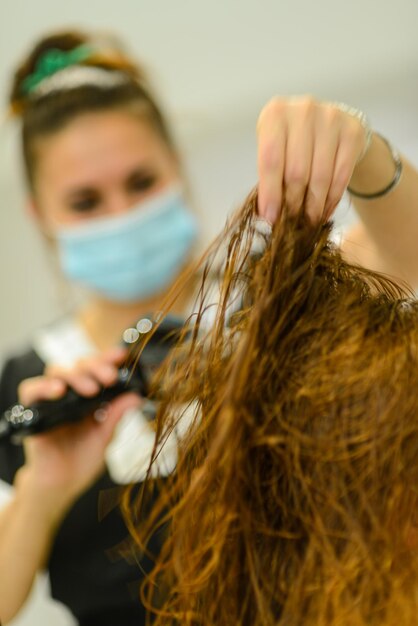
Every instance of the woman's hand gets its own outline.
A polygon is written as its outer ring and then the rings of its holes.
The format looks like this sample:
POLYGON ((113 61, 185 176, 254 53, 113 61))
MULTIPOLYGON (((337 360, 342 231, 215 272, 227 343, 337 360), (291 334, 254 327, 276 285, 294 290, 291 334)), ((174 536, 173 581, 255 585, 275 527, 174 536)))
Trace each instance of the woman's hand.
POLYGON ((321 103, 307 96, 291 98, 273 98, 263 109, 259 117, 257 127, 258 145, 259 197, 259 214, 274 223, 281 209, 285 205, 293 212, 298 212, 303 206, 312 221, 329 219, 335 209, 348 185, 356 165, 364 152, 367 140, 367 131, 359 120, 354 116, 329 103, 321 103))
MULTIPOLYGON (((140 404, 141 400, 136 394, 126 393, 112 401, 106 410, 106 418, 99 421, 92 416, 76 423, 63 425, 45 433, 26 438, 24 443, 26 462, 22 470, 27 481, 29 474, 32 485, 54 503, 64 509, 69 505, 91 485, 103 470, 105 449, 111 439, 116 425, 125 411, 140 404)), ((37 401, 57 399, 64 395, 68 387, 72 387, 79 394, 87 397, 96 395, 102 386, 108 386, 116 381, 118 365, 122 363, 126 356, 125 349, 118 348, 106 352, 99 356, 79 362, 75 368, 70 370, 54 367, 48 368, 44 376, 29 379, 21 383, 19 390, 19 400, 24 405, 29 405, 37 401)))
MULTIPOLYGON (((12 500, 0 511, 0 619, 8 621, 14 617, 25 601, 32 587, 36 572, 45 567, 57 529, 68 510, 79 496, 97 479, 104 467, 104 452, 119 419, 126 410, 138 405, 141 401, 135 394, 126 393, 109 404, 105 420, 95 420, 93 416, 76 423, 61 426, 46 433, 26 438, 24 442, 26 462, 16 475, 12 500)), ((83 396, 94 396, 102 386, 111 385, 116 379, 118 366, 126 357, 126 350, 114 349, 94 358, 81 362, 72 370, 49 368, 44 376, 26 380, 19 387, 19 401, 25 405, 41 400, 52 400, 61 397, 69 386, 83 396)))

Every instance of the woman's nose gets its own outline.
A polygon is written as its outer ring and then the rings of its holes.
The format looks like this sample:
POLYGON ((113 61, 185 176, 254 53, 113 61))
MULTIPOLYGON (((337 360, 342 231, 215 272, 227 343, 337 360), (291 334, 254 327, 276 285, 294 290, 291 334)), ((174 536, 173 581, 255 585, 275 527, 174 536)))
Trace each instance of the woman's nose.
POLYGON ((125 213, 132 207, 132 198, 128 194, 120 193, 116 193, 109 196, 106 204, 108 213, 113 215, 117 215, 125 213))

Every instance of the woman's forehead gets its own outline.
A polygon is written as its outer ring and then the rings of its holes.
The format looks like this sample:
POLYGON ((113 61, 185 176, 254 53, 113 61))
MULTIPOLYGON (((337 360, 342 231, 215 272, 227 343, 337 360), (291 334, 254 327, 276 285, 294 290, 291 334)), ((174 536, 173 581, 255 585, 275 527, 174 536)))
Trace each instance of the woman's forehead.
POLYGON ((38 161, 38 176, 50 184, 55 184, 68 186, 91 184, 109 183, 110 179, 119 179, 130 175, 137 169, 144 169, 156 167, 167 159, 168 150, 162 139, 147 121, 123 112, 108 112, 87 114, 79 117, 62 130, 41 143, 38 161))

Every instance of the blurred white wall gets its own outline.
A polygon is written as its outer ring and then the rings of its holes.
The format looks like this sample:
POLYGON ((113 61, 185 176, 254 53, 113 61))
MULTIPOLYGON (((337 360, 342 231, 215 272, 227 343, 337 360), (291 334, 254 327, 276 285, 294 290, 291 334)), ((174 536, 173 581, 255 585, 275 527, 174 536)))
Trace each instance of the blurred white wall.
MULTIPOLYGON (((184 157, 207 240, 222 226, 225 214, 239 203, 256 180, 255 122, 260 108, 273 94, 312 93, 323 99, 346 101, 366 111, 375 126, 418 165, 418 39, 416 32, 418 17, 418 0, 353 0, 349 3, 338 0, 194 0, 122 0, 112 3, 101 0, 74 0, 65 4, 46 0, 29 3, 25 0, 0 0, 0 98, 5 102, 12 67, 37 37, 49 29, 72 26, 113 30, 125 40, 128 48, 144 62, 174 124, 184 157)), ((13 124, 0 126, 0 285, 1 291, 0 358, 17 346, 24 346, 34 328, 54 318, 63 307, 63 292, 49 258, 24 212, 24 192, 20 178, 17 144, 18 130, 13 124)), ((38 595, 21 617, 13 622, 14 626, 63 626, 69 623, 67 616, 46 605, 38 595)), ((343 209, 341 219, 350 219, 350 215, 343 209)))

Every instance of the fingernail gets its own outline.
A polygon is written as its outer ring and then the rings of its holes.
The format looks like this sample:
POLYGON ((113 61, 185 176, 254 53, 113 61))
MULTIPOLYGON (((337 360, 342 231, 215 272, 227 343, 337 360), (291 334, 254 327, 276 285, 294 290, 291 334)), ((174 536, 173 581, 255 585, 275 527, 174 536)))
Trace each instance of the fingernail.
POLYGON ((83 379, 79 384, 82 389, 84 394, 92 395, 97 394, 100 389, 100 385, 93 380, 89 379, 83 379))
POLYGON ((265 211, 265 218, 272 224, 274 223, 277 217, 278 210, 277 209, 277 205, 273 204, 268 204, 265 211))

